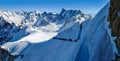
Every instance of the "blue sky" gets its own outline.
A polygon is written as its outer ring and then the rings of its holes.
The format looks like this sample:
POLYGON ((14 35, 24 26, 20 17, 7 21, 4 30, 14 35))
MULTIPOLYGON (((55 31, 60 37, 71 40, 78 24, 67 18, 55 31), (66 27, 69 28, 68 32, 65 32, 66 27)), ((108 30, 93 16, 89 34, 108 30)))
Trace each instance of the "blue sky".
POLYGON ((38 10, 42 11, 55 12, 59 12, 62 8, 71 9, 79 9, 87 13, 96 13, 110 0, 0 0, 0 9, 5 10, 18 11, 22 10, 29 11, 38 10))

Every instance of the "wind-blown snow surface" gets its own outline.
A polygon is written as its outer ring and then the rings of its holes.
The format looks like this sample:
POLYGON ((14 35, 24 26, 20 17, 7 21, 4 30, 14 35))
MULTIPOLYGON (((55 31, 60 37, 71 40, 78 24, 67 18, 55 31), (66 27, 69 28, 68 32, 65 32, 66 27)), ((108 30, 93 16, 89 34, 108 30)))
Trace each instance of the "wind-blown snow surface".
POLYGON ((17 33, 21 33, 23 31, 23 34, 21 34, 20 40, 6 43, 0 47, 8 51, 12 54, 15 55, 19 55, 19 57, 14 61, 110 61, 114 59, 115 47, 112 36, 110 34, 110 30, 107 25, 108 25, 107 18, 108 11, 109 7, 109 4, 108 4, 92 19, 94 20, 83 22, 81 26, 80 23, 81 22, 77 22, 73 24, 73 25, 69 27, 61 28, 63 30, 58 32, 60 33, 45 33, 34 29, 30 29, 33 31, 27 31, 27 29, 24 30, 20 30, 22 31, 17 33), (60 37, 67 39, 71 38, 72 39, 79 37, 77 41, 78 42, 71 41, 71 42, 69 41, 53 38, 54 36, 60 38, 60 37), (73 35, 74 37, 74 38, 72 37, 73 35), (82 29, 81 27, 82 25, 82 29), (63 34, 63 37, 62 36, 63 34), (67 36, 64 36, 65 35, 67 36), (25 37, 22 37, 23 36, 25 37), (71 37, 68 37, 69 36, 71 37))

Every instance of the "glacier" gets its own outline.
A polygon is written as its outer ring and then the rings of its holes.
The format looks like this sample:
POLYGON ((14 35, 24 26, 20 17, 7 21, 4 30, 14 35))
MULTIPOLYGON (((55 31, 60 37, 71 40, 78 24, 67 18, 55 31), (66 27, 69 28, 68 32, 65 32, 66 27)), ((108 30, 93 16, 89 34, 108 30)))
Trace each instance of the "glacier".
MULTIPOLYGON (((116 47, 114 41, 112 41, 116 38, 111 36, 111 31, 108 26, 109 24, 109 22, 107 22, 107 18, 109 7, 109 3, 104 6, 92 20, 88 20, 84 21, 75 20, 69 21, 71 19, 67 19, 68 18, 75 19, 70 17, 73 16, 69 14, 70 11, 67 11, 63 10, 61 15, 66 17, 66 18, 61 20, 61 21, 66 19, 66 22, 63 21, 64 24, 61 25, 59 30, 57 30, 53 32, 44 32, 38 29, 27 26, 21 30, 8 42, 0 46, 3 49, 8 51, 12 55, 18 55, 18 57, 14 60, 17 61, 110 61, 115 59, 115 53, 117 53, 116 47), (65 14, 63 13, 64 11, 68 13, 68 14, 65 14), (18 35, 19 37, 16 36, 18 35)), ((58 24, 59 24, 59 21, 54 21, 58 24)), ((47 21, 46 19, 50 19, 51 18, 47 18, 43 20, 47 21)), ((82 20, 84 20, 83 18, 82 20)), ((39 23, 38 21, 37 23, 39 23)), ((38 24, 37 26, 39 26, 38 24)), ((47 26, 46 28, 48 28, 47 26)))

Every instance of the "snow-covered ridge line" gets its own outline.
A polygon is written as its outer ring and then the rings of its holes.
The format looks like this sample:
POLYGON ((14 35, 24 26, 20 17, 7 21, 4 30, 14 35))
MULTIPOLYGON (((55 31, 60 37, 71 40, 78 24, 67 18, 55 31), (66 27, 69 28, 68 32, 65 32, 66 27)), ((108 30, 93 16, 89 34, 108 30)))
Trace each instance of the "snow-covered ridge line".
POLYGON ((0 10, 0 17, 3 17, 3 19, 11 23, 12 22, 16 24, 16 25, 20 25, 22 23, 27 23, 25 22, 29 23, 27 22, 33 22, 33 23, 39 20, 46 20, 48 22, 53 22, 57 20, 68 19, 69 17, 69 19, 73 17, 78 16, 82 18, 88 19, 92 16, 85 14, 79 10, 70 10, 62 9, 60 13, 56 13, 46 12, 41 13, 40 11, 32 11, 28 12, 24 11, 16 12, 10 11, 0 10))
POLYGON ((57 31, 62 27, 67 24, 71 22, 76 22, 76 21, 81 23, 85 21, 85 20, 89 20, 93 17, 91 15, 83 13, 82 11, 78 10, 70 10, 62 9, 60 13, 45 12, 41 13, 40 11, 32 11, 28 12, 24 11, 16 12, 1 10, 0 11, 0 16, 1 20, 3 20, 10 23, 14 23, 16 26, 21 27, 27 26, 31 26, 40 30, 42 30, 48 32, 55 32, 57 31))

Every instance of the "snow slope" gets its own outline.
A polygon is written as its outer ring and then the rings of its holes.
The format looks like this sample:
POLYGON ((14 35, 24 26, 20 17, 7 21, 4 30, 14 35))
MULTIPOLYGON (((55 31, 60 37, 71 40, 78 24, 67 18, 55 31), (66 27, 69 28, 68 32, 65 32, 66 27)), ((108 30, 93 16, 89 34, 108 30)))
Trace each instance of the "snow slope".
POLYGON ((19 55, 19 53, 20 53, 27 47, 28 47, 29 44, 32 44, 39 43, 47 41, 56 35, 56 33, 46 33, 32 28, 28 28, 26 29, 25 27, 24 29, 18 32, 11 41, 12 42, 8 42, 4 44, 1 48, 5 48, 7 51, 11 52, 12 55, 19 55), (18 41, 13 41, 16 40, 18 41), (20 37, 17 37, 18 36, 20 37))
POLYGON ((80 39, 81 27, 80 23, 78 22, 75 23, 75 24, 68 28, 64 28, 66 29, 58 33, 58 35, 54 38, 59 38, 63 39, 74 40, 72 41, 79 40, 80 39))
POLYGON ((80 48, 76 58, 76 61, 110 61, 114 59, 115 55, 116 50, 115 52, 116 46, 114 44, 113 37, 111 36, 110 29, 108 27, 107 18, 109 6, 109 2, 93 19, 94 20, 90 21, 90 23, 86 29, 85 28, 83 33, 82 31, 81 41, 82 43, 80 44, 80 48))
MULTIPOLYGON (((114 37, 111 36, 111 33, 109 28, 108 28, 107 15, 108 15, 109 3, 102 9, 101 9, 99 13, 90 21, 87 21, 83 22, 80 26, 80 22, 72 23, 72 26, 71 26, 60 28, 64 30, 57 32, 59 33, 49 33, 43 32, 32 28, 28 28, 23 32, 25 33, 29 33, 23 37, 22 37, 16 41, 9 42, 2 45, 1 48, 2 48, 8 51, 13 55, 19 55, 19 57, 14 61, 110 61, 114 59, 116 51, 116 47, 114 44, 114 37), (53 38, 55 37, 60 37, 68 39, 69 38, 73 40, 77 38, 75 37, 79 37, 77 41, 76 42, 72 41, 63 40, 58 38, 53 38), (29 29, 30 31, 26 30, 29 29)), ((71 16, 66 16, 66 18, 70 17, 71 16)), ((63 12, 65 11, 66 13, 65 9, 63 12)), ((63 16, 65 15, 63 14, 62 14, 63 16)), ((65 14, 68 15, 70 14, 65 14)))

